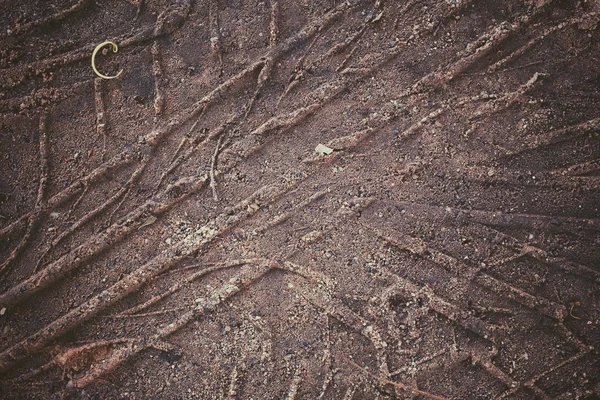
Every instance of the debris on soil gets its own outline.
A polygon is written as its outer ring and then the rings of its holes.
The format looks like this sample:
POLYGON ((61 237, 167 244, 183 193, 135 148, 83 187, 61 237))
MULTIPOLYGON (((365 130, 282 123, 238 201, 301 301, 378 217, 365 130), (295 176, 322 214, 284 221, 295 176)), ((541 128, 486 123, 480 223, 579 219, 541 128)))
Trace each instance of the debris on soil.
POLYGON ((120 76, 123 71, 124 70, 120 70, 116 75, 112 76, 108 76, 101 73, 98 70, 95 63, 96 54, 106 45, 111 45, 114 53, 118 52, 118 46, 114 42, 106 41, 96 46, 92 54, 91 61, 91 65, 93 70, 100 78, 107 79, 114 79, 120 76))
POLYGON ((318 144, 316 148, 315 147, 315 152, 322 155, 328 155, 332 153, 333 153, 334 150, 331 148, 322 144, 318 144))
POLYGON ((152 215, 146 219, 139 227, 138 230, 139 230, 147 226, 149 226, 155 223, 158 219, 156 216, 152 215))

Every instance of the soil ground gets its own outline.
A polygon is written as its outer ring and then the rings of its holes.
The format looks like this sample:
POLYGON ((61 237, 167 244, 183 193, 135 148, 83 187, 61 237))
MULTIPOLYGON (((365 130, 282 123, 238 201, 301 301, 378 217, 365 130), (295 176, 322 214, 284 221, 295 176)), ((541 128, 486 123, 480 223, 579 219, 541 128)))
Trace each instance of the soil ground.
POLYGON ((600 5, 597 1, 353 0, 4 1, 0 3, 0 392, 4 399, 409 399, 599 399, 600 392, 600 5), (93 49, 107 39, 120 46, 116 53, 107 46, 95 59, 99 70, 118 79, 98 79, 89 64, 93 49))

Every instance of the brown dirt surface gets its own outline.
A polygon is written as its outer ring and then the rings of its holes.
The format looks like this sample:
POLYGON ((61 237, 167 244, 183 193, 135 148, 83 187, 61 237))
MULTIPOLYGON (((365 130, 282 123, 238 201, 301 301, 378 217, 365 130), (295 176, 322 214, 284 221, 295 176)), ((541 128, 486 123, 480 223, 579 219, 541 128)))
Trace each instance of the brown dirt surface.
POLYGON ((442 0, 97 0, 3 1, 0 7, 0 397, 4 399, 391 399, 599 399, 600 393, 600 2, 593 0, 442 0), (89 64, 94 47, 108 39, 120 46, 117 53, 107 47, 96 56, 98 70, 117 79, 98 79, 89 64))

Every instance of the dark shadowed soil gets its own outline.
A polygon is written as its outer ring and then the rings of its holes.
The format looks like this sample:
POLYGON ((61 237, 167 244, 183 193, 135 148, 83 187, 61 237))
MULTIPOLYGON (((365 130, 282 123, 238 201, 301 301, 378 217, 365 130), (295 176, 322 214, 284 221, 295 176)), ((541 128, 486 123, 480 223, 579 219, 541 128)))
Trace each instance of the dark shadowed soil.
POLYGON ((600 7, 599 1, 363 0, 98 0, 0 1, 0 398, 7 399, 550 399, 598 399, 600 395, 600 7), (97 78, 89 63, 95 46, 109 39, 120 47, 115 53, 108 46, 95 57, 98 70, 117 79, 97 78))

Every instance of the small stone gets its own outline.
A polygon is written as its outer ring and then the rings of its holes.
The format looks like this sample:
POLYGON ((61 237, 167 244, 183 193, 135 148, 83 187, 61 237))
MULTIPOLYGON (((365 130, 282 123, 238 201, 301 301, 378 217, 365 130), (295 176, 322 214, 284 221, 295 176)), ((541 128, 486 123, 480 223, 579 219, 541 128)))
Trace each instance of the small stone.
POLYGON ((165 241, 167 245, 171 245, 172 243, 172 238, 167 238, 165 241))
POLYGON ((0 315, 4 315, 6 313, 6 309, 4 306, 0 311, 0 315))
POLYGON ((391 40, 389 41, 390 47, 394 48, 392 47, 396 47, 397 43, 395 40, 391 40))
POLYGON ((322 144, 318 144, 315 149, 315 152, 322 155, 327 155, 331 154, 334 150, 331 148, 322 144))
POLYGON ((231 331, 231 327, 230 326, 226 326, 225 328, 225 332, 230 332, 231 331))
POLYGON ((394 136, 399 136, 400 132, 399 129, 393 129, 392 133, 393 133, 394 136))

